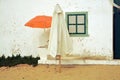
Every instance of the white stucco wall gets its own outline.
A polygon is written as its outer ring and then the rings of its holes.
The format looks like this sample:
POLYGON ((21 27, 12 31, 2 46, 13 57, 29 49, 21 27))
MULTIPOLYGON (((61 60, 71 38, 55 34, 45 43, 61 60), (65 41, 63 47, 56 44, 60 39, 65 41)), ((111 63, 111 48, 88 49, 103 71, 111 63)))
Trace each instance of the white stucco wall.
POLYGON ((48 0, 0 0, 0 55, 5 54, 3 55, 10 56, 13 54, 21 54, 22 56, 26 55, 41 56, 41 59, 46 59, 46 54, 48 53, 47 49, 39 49, 38 46, 41 45, 47 44, 48 36, 48 31, 50 30, 46 30, 46 34, 43 29, 34 29, 27 27, 24 26, 25 23, 32 18, 37 15, 48 15, 52 16, 52 15, 54 8, 54 7, 57 3, 60 4, 60 5, 64 12, 73 12, 88 11, 88 29, 89 37, 72 37, 73 41, 73 54, 78 54, 81 56, 106 56, 107 59, 112 59, 113 51, 112 46, 113 48, 113 39, 112 34, 113 36, 112 27, 113 29, 112 18, 112 5, 110 2, 110 0, 73 0, 48 0))

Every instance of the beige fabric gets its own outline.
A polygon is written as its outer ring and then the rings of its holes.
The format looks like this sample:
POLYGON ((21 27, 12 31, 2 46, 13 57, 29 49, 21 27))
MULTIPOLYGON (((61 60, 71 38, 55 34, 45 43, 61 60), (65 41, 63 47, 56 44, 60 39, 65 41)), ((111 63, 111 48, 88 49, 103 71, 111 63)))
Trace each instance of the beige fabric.
POLYGON ((50 55, 54 57, 58 54, 62 54, 61 55, 65 54, 69 54, 70 53, 72 49, 72 44, 71 46, 72 43, 70 39, 66 24, 64 17, 63 12, 60 6, 59 5, 58 3, 55 7, 52 20, 51 28, 49 42, 48 48, 50 55))

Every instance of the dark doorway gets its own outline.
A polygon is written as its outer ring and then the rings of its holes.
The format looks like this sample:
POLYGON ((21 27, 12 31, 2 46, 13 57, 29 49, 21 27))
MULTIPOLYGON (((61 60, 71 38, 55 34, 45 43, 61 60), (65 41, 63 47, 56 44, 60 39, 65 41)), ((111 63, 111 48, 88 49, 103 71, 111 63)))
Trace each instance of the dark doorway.
MULTIPOLYGON (((114 35, 113 40, 113 44, 114 56, 113 54, 115 60, 116 59, 120 59, 120 9, 118 9, 114 7, 113 21, 113 37, 114 35)), ((120 5, 120 0, 114 0, 115 3, 119 5, 120 5)))

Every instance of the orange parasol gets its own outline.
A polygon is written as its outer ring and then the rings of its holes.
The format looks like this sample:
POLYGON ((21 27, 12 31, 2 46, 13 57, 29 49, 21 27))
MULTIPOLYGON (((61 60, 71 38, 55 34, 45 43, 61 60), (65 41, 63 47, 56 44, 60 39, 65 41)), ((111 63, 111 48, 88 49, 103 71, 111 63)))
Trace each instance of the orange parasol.
POLYGON ((28 21, 25 25, 26 26, 34 28, 50 28, 51 26, 52 17, 50 16, 40 15, 42 16, 37 16, 28 21))

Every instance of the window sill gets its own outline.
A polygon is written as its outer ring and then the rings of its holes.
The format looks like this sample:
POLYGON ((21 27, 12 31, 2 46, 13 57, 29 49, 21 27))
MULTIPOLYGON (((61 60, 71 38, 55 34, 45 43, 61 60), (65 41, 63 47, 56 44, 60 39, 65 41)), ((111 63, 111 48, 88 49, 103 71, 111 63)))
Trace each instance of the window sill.
POLYGON ((89 35, 87 34, 70 34, 70 37, 89 37, 89 35))

